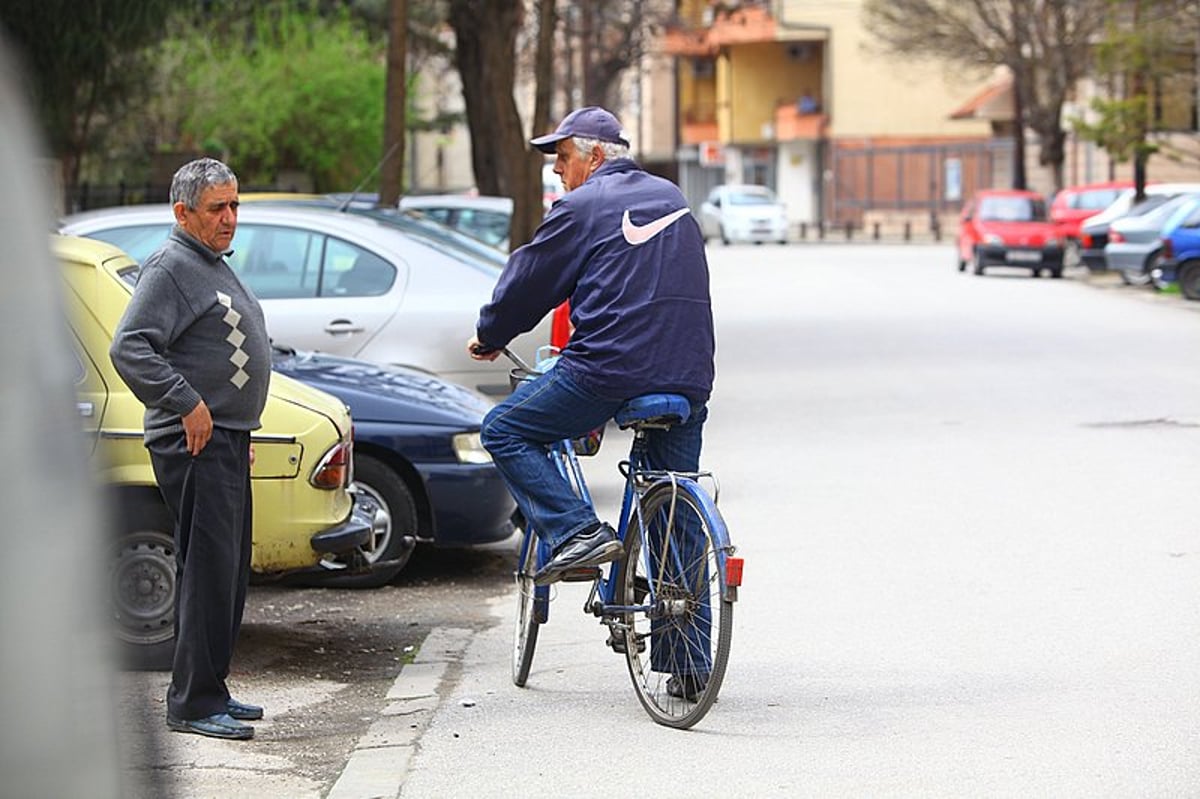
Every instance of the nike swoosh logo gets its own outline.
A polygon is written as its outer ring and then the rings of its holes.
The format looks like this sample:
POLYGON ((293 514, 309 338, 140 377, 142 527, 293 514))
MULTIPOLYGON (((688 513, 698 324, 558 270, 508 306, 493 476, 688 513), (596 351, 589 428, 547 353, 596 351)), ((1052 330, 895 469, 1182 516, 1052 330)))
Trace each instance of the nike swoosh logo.
POLYGON ((632 223, 628 209, 624 213, 622 220, 622 232, 625 239, 630 245, 638 245, 643 244, 651 239, 689 212, 689 209, 685 207, 643 225, 639 226, 632 223))

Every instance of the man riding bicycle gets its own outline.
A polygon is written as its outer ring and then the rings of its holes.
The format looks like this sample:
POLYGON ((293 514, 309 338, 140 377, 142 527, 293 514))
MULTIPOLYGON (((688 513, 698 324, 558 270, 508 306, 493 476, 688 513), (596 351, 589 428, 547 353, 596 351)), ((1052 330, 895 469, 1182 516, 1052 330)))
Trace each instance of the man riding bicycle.
MULTIPOLYGON (((536 149, 557 155, 554 167, 566 192, 553 206, 529 243, 513 252, 488 304, 482 307, 475 335, 467 344, 473 358, 492 361, 515 336, 528 331, 564 300, 569 300, 574 331, 554 368, 534 381, 524 383, 485 416, 480 435, 526 519, 554 554, 534 578, 541 585, 559 580, 568 571, 619 559, 622 547, 612 527, 598 520, 592 507, 575 494, 546 455, 546 446, 554 441, 578 437, 605 424, 626 400, 647 393, 678 393, 690 399, 691 415, 685 423, 649 433, 649 454, 653 468, 697 472, 713 374, 714 338, 707 263, 702 235, 681 191, 670 181, 647 173, 629 157, 629 142, 616 117, 600 107, 585 107, 566 115, 554 133, 531 139, 536 149)), ((695 686, 684 684, 679 690, 690 695, 695 686)))

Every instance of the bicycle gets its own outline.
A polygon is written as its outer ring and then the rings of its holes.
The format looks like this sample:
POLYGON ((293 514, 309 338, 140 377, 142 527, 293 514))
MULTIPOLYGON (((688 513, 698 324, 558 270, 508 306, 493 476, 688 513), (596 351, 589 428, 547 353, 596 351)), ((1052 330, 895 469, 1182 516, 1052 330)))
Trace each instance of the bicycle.
MULTIPOLYGON (((620 428, 634 430, 629 458, 618 465, 625 482, 617 534, 623 545, 623 556, 612 563, 567 572, 562 581, 593 583, 583 609, 609 628, 608 646, 624 656, 639 703, 656 723, 683 730, 701 721, 716 700, 725 675, 732 635, 733 606, 742 580, 743 558, 738 558, 716 504, 717 482, 710 472, 685 473, 650 469, 647 459, 647 432, 685 422, 691 405, 683 395, 649 394, 625 402, 614 418, 620 428), (699 481, 712 481, 712 495, 699 481)), ((521 543, 515 576, 519 594, 512 660, 513 683, 522 688, 528 679, 540 627, 549 620, 550 586, 535 586, 533 576, 552 554, 527 524, 521 543)), ((548 454, 578 496, 593 505, 578 456, 599 448, 598 434, 589 439, 564 439, 549 446, 548 454)), ((505 348, 504 353, 516 366, 510 373, 513 388, 540 375, 554 359, 539 358, 536 370, 505 348)))

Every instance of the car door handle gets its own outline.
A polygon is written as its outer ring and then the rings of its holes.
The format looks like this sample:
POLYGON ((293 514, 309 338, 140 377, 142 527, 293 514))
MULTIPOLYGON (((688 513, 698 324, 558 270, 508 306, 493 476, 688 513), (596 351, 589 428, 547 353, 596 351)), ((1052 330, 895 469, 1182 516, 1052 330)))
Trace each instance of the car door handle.
POLYGON ((324 331, 332 335, 349 335, 363 332, 363 326, 354 324, 352 321, 345 319, 335 319, 325 326, 324 331))

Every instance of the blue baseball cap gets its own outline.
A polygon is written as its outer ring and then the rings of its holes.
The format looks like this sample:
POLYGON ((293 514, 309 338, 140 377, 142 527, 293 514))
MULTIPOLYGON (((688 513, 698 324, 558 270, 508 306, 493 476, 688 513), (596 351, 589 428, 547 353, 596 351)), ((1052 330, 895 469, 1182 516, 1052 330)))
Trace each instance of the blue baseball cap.
POLYGON ((629 141, 620 123, 614 115, 602 108, 595 106, 588 106, 573 111, 562 120, 555 132, 532 139, 530 143, 539 150, 548 154, 554 154, 557 142, 572 137, 577 136, 629 146, 629 141))

